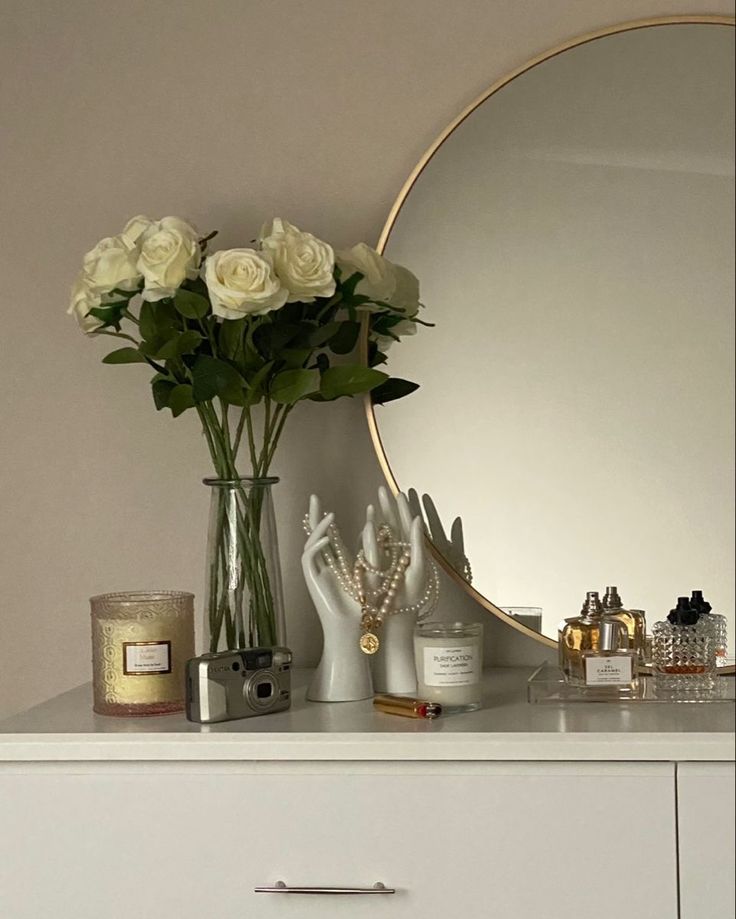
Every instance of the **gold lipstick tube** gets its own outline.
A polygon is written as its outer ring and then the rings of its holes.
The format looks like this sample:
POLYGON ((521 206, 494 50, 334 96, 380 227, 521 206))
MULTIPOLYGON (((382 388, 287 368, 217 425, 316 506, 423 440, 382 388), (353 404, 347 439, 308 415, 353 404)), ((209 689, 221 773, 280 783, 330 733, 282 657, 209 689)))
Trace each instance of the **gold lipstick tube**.
POLYGON ((442 712, 442 707, 439 703, 403 696, 388 694, 379 694, 374 697, 373 704, 377 709, 385 713, 418 719, 426 719, 431 720, 437 718, 442 712))

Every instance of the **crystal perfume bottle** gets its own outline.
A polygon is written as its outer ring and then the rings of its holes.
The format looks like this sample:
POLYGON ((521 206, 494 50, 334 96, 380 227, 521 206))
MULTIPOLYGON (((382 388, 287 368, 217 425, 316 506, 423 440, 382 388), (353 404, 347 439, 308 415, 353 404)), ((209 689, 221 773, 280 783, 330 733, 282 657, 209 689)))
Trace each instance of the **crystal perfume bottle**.
POLYGON ((622 623, 627 630, 630 648, 635 651, 641 664, 645 664, 646 654, 646 620, 643 611, 624 608, 616 586, 607 586, 605 594, 602 601, 602 605, 606 616, 622 623))
POLYGON ((701 615, 688 597, 680 597, 666 620, 655 624, 653 631, 652 663, 656 679, 669 689, 676 690, 680 688, 708 690, 712 689, 717 667, 715 631, 706 614, 701 615))
POLYGON ((579 616, 565 620, 561 625, 559 631, 559 664, 565 678, 570 683, 585 684, 582 655, 584 651, 598 651, 601 620, 603 616, 603 609, 597 590, 586 593, 586 598, 579 616))
POLYGON ((716 647, 715 651, 718 665, 722 666, 727 663, 728 645, 728 636, 727 619, 723 615, 712 613, 712 605, 704 598, 702 590, 693 590, 691 596, 691 605, 702 615, 707 616, 706 623, 710 623, 713 628, 716 647))
POLYGON ((629 644, 629 636, 625 624, 604 616, 601 620, 597 650, 582 651, 582 667, 585 686, 609 690, 613 694, 627 697, 637 688, 639 655, 629 644))

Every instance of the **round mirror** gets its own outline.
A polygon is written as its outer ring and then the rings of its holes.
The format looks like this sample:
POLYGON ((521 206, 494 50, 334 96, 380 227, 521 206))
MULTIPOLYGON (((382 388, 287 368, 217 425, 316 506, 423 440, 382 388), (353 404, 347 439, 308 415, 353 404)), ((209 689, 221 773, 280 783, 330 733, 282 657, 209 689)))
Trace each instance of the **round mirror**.
POLYGON ((560 620, 577 615, 586 591, 616 584, 626 607, 645 609, 650 625, 665 616, 680 596, 700 588, 734 633, 733 451, 734 447, 734 29, 713 17, 629 24, 553 50, 495 85, 451 125, 415 169, 390 216, 380 245, 391 260, 410 266, 422 281, 423 319, 436 323, 389 352, 391 374, 418 382, 421 388, 406 399, 369 409, 369 420, 383 466, 394 487, 427 496, 445 525, 446 538, 434 539, 447 564, 486 608, 554 643, 560 620), (450 522, 461 516, 464 547, 450 537, 450 522))

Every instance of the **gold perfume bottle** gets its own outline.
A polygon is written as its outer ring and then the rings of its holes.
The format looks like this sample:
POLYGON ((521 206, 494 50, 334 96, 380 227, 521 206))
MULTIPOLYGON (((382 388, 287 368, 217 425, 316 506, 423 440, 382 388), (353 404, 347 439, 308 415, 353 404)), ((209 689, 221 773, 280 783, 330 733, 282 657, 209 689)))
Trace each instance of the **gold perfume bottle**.
POLYGON ((584 685, 585 678, 582 654, 586 651, 598 651, 599 645, 600 629, 604 611, 597 590, 586 593, 586 599, 579 616, 564 621, 559 628, 559 664, 565 678, 568 682, 584 685))
POLYGON ((646 619, 643 611, 624 608, 616 586, 607 586, 602 602, 605 617, 618 621, 624 625, 628 633, 629 647, 636 653, 641 664, 646 663, 646 619))
POLYGON ((587 687, 593 687, 611 695, 627 698, 638 688, 638 654, 630 647, 627 629, 624 623, 612 619, 604 615, 601 620, 597 650, 582 651, 582 665, 584 682, 587 687))

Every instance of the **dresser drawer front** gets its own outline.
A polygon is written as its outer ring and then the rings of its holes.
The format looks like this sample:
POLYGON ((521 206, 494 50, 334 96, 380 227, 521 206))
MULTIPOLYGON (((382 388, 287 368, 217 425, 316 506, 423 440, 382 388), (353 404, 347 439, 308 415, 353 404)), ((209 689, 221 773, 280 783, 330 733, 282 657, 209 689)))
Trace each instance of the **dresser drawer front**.
POLYGON ((733 763, 686 763, 678 765, 677 777, 681 907, 680 919, 736 919, 736 892, 734 886, 734 870, 736 859, 733 819, 736 808, 736 768, 733 763))
POLYGON ((384 916, 388 919, 525 919, 537 915, 558 919, 590 913, 598 919, 672 919, 676 914, 674 777, 668 765, 560 764, 442 765, 375 764, 329 770, 324 766, 250 770, 235 764, 229 768, 171 771, 149 767, 63 774, 55 771, 24 775, 0 774, 0 882, 4 919, 128 919, 132 916, 194 919, 250 919, 384 916), (279 880, 289 886, 371 888, 379 881, 395 894, 317 894, 255 893, 255 887, 274 887, 279 880))

